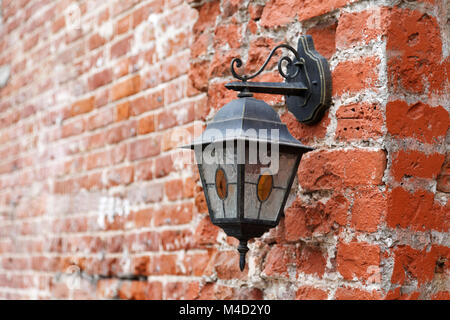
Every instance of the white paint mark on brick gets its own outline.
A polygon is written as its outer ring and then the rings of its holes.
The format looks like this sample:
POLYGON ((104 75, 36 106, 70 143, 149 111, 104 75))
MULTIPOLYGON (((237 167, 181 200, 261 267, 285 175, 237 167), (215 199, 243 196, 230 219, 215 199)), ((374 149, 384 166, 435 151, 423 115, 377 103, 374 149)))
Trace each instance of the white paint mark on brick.
POLYGON ((4 66, 0 66, 0 88, 1 88, 5 87, 10 77, 11 69, 10 65, 2 65, 4 66))

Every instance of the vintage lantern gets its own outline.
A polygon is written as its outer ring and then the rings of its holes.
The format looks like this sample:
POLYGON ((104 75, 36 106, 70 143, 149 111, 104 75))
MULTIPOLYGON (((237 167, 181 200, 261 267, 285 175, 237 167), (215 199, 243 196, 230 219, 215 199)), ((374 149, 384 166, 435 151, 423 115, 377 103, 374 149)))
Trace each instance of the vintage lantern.
POLYGON ((245 266, 245 255, 248 250, 247 241, 252 238, 260 236, 268 230, 278 224, 295 178, 302 155, 313 149, 302 144, 292 136, 275 111, 265 102, 252 97, 252 92, 260 92, 286 95, 286 100, 289 110, 296 108, 293 113, 301 122, 310 123, 318 120, 330 101, 330 74, 327 61, 315 51, 310 36, 305 36, 300 38, 298 51, 287 45, 281 45, 274 48, 261 69, 254 76, 238 76, 234 69, 234 63, 239 67, 242 63, 239 59, 234 59, 231 66, 233 75, 243 81, 226 84, 227 88, 239 91, 238 99, 231 101, 219 110, 202 135, 196 139, 187 147, 194 150, 205 197, 212 223, 222 228, 226 234, 239 239, 240 265, 242 271, 245 266), (270 83, 246 82, 256 76, 263 70, 274 53, 280 46, 288 49, 296 55, 293 62, 287 55, 279 60, 279 70, 282 76, 286 78, 287 83, 270 83), (287 75, 282 70, 281 61, 287 61, 287 75))

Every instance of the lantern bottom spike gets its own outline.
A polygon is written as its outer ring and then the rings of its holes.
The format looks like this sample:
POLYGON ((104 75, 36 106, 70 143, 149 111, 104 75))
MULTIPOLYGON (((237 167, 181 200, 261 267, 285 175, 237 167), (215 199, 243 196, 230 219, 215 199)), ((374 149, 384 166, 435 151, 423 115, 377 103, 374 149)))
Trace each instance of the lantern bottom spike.
POLYGON ((240 240, 239 247, 238 245, 238 250, 240 254, 240 270, 243 271, 245 267, 246 261, 246 254, 249 250, 248 246, 247 245, 247 240, 240 240))

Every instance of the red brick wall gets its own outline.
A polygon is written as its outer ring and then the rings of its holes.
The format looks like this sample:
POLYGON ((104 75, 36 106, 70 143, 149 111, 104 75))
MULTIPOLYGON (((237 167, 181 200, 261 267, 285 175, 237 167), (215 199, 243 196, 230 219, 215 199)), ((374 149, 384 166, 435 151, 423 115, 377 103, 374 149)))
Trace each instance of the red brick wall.
MULTIPOLYGON (((450 299, 450 250, 450 202, 449 109, 449 31, 446 27, 448 4, 443 0, 411 1, 389 5, 384 1, 231 0, 227 1, 135 0, 97 1, 3 0, 0 28, 0 67, 10 67, 10 78, 0 90, 0 299, 20 298, 239 299, 450 299), (233 57, 243 56, 249 73, 258 69, 273 46, 284 41, 295 46, 298 34, 311 34, 319 51, 329 60, 333 76, 333 104, 320 123, 311 127, 298 123, 285 107, 281 96, 256 95, 273 105, 296 138, 318 149, 303 157, 294 187, 295 196, 278 227, 250 243, 249 262, 243 273, 239 272, 236 242, 210 223, 195 167, 179 162, 177 147, 190 131, 201 128, 221 106, 237 96, 222 86, 231 79, 228 65, 233 57)), ((273 68, 259 77, 259 81, 282 81, 273 68)))

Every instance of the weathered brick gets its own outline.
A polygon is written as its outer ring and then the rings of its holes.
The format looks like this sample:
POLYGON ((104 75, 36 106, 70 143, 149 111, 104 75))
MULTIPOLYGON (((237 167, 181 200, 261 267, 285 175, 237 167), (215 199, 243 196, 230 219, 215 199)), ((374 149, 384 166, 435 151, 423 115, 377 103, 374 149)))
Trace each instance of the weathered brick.
POLYGON ((299 248, 296 253, 297 269, 297 273, 304 273, 314 275, 320 277, 322 277, 325 272, 326 264, 326 258, 320 249, 320 248, 306 246, 299 248))
POLYGON ((151 283, 140 281, 123 281, 118 289, 118 296, 120 299, 143 300, 152 300, 156 299, 157 300, 162 298, 162 284, 159 282, 151 282, 151 283))
POLYGON ((131 65, 130 58, 125 56, 126 57, 122 57, 116 64, 113 70, 113 77, 114 79, 118 79, 127 75, 131 72, 131 65))
POLYGON ((171 225, 184 224, 188 223, 192 220, 193 212, 193 204, 177 204, 176 205, 166 206, 155 212, 153 220, 153 224, 156 226, 165 225, 171 225))
POLYGON ((127 32, 130 28, 131 24, 131 20, 132 16, 130 15, 128 15, 120 19, 115 27, 115 34, 119 35, 127 32))
POLYGON ((217 26, 215 30, 214 43, 215 46, 218 47, 226 45, 230 48, 240 48, 240 38, 241 31, 239 26, 234 24, 230 25, 223 25, 217 26))
POLYGON ((376 188, 371 188, 369 189, 361 189, 356 191, 351 213, 352 217, 352 225, 356 230, 360 231, 375 232, 386 213, 387 201, 381 192, 376 188))
POLYGON ((217 238, 219 230, 218 226, 214 226, 211 222, 209 217, 204 217, 199 223, 196 228, 194 235, 194 241, 197 245, 201 245, 214 244, 217 242, 217 238))
POLYGON ((309 238, 313 235, 324 235, 332 231, 332 226, 336 225, 345 225, 347 222, 347 217, 349 205, 349 201, 343 196, 338 194, 329 199, 325 205, 320 202, 310 205, 298 200, 294 201, 290 207, 285 210, 285 217, 284 221, 285 233, 285 240, 290 242, 297 241, 303 238, 309 238))
POLYGON ((134 141, 129 144, 129 159, 132 161, 153 156, 160 154, 160 140, 155 137, 150 137, 148 138, 142 139, 134 141))
POLYGON ((375 57, 367 57, 369 58, 364 58, 354 61, 347 61, 339 63, 332 72, 333 86, 333 95, 341 95, 347 93, 355 93, 367 89, 376 89, 379 76, 378 75, 378 69, 380 62, 379 58, 375 57))
POLYGON ((338 288, 338 289, 335 294, 335 299, 338 300, 379 300, 383 297, 382 296, 379 292, 374 290, 372 291, 367 291, 355 288, 345 287, 341 287, 343 288, 338 288))
POLYGON ((105 132, 106 136, 106 142, 109 144, 116 144, 128 138, 136 136, 136 121, 134 120, 129 120, 131 121, 124 122, 114 127, 109 129, 105 132))
MULTIPOLYGON (((392 283, 402 284, 406 281, 410 281, 409 278, 412 277, 418 281, 419 285, 432 280, 435 272, 436 263, 439 257, 438 252, 434 247, 430 250, 417 250, 405 245, 403 245, 393 250, 394 256, 394 267, 391 279, 392 283)), ((448 259, 448 252, 447 257, 443 257, 448 259)))
POLYGON ((194 33, 199 34, 203 33, 207 28, 213 27, 217 17, 220 12, 220 2, 216 1, 206 2, 198 9, 199 13, 199 17, 196 22, 193 29, 194 33))
POLYGON ((142 118, 140 119, 138 123, 138 134, 146 134, 154 131, 155 129, 155 124, 154 115, 149 115, 142 118))
POLYGON ((117 58, 124 55, 129 51, 131 47, 132 37, 127 37, 123 39, 118 41, 118 42, 111 46, 111 57, 113 58, 117 58))
POLYGON ((442 40, 439 26, 436 18, 417 10, 404 9, 396 7, 389 11, 389 23, 387 29, 387 33, 386 48, 388 56, 388 73, 389 83, 395 92, 400 92, 402 88, 408 92, 419 93, 442 93, 444 89, 445 78, 447 71, 444 63, 441 63, 442 59, 442 40))
POLYGON ((290 0, 271 0, 264 8, 261 19, 261 24, 265 27, 273 27, 285 25, 293 21, 295 17, 300 21, 309 19, 326 13, 332 11, 345 5, 353 1, 349 0, 337 0, 318 2, 307 0, 298 1, 290 0))
POLYGON ((337 256, 336 261, 337 265, 337 269, 342 276, 347 280, 351 280, 355 278, 370 282, 370 278, 380 267, 380 247, 366 243, 351 242, 349 243, 339 243, 337 250, 337 256))
POLYGON ((232 251, 226 251, 218 252, 215 258, 214 263, 214 268, 217 275, 219 279, 229 280, 234 279, 245 279, 248 271, 248 263, 245 269, 241 272, 239 268, 239 253, 235 250, 232 251))
POLYGON ((130 106, 129 108, 129 102, 124 102, 119 104, 116 107, 115 121, 117 122, 122 121, 128 119, 130 111, 129 113, 130 106))
POLYGON ((267 27, 271 27, 283 25, 287 24, 292 21, 296 14, 296 6, 295 1, 285 0, 273 0, 268 2, 264 8, 261 18, 261 22, 262 26, 267 27))
POLYGON ((298 288, 295 299, 300 300, 326 300, 328 296, 328 295, 327 291, 309 286, 303 286, 299 288, 298 288))
POLYGON ((435 179, 439 173, 445 158, 444 154, 434 153, 428 155, 419 151, 411 150, 403 151, 405 150, 400 150, 392 155, 392 160, 391 173, 395 180, 400 181, 404 178, 414 176, 412 177, 435 179))
POLYGON ((165 299, 179 299, 183 298, 190 299, 198 299, 199 291, 199 284, 196 282, 169 282, 164 286, 163 291, 165 299))
POLYGON ((441 170, 437 179, 437 190, 441 191, 442 192, 450 193, 450 154, 447 154, 444 162, 441 168, 441 170))
POLYGON ((450 300, 450 292, 448 291, 442 291, 434 294, 431 298, 433 300, 450 300))
POLYGON ((370 185, 377 185, 381 183, 386 164, 386 154, 382 151, 346 150, 328 151, 320 150, 305 154, 300 164, 298 175, 299 181, 303 188, 310 190, 331 189, 342 188, 347 186, 370 185))
POLYGON ((116 169, 108 170, 107 177, 109 185, 113 186, 118 185, 125 185, 129 184, 133 182, 134 172, 133 167, 127 166, 129 167, 124 167, 116 169))
POLYGON ((129 220, 133 221, 134 225, 136 228, 147 227, 151 225, 151 219, 153 218, 152 215, 154 211, 151 209, 143 209, 145 210, 141 210, 134 212, 132 212, 129 217, 129 220))
POLYGON ((288 278, 288 264, 293 263, 294 253, 293 248, 289 246, 275 245, 270 250, 266 257, 264 265, 263 273, 269 277, 283 277, 288 278))
POLYGON ((96 49, 101 46, 103 46, 106 42, 107 40, 97 33, 91 36, 89 40, 89 49, 92 50, 96 49))
POLYGON ((167 231, 162 231, 161 236, 162 248, 167 251, 171 251, 184 250, 190 249, 192 246, 192 232, 185 230, 169 230, 167 231))
POLYGON ((65 17, 60 17, 53 22, 52 27, 52 31, 53 33, 57 33, 59 31, 63 28, 64 28, 66 24, 65 21, 65 17))
POLYGON ((211 270, 212 262, 215 256, 216 252, 213 248, 204 253, 198 253, 187 255, 184 258, 183 264, 186 269, 186 274, 189 275, 199 276, 204 275, 211 275, 210 270, 211 270))
POLYGON ((94 107, 94 97, 88 97, 90 98, 83 99, 76 102, 72 105, 71 114, 73 116, 80 114, 86 113, 92 111, 94 107))
POLYGON ((444 137, 450 124, 450 120, 448 112, 441 106, 435 107, 431 107, 421 102, 409 105, 408 103, 399 100, 389 102, 386 106, 386 124, 388 132, 395 138, 413 138, 426 143, 433 143, 440 138, 444 137))
POLYGON ((342 106, 336 111, 337 124, 336 133, 336 137, 341 140, 370 139, 368 138, 376 139, 382 135, 383 119, 382 111, 380 105, 375 103, 373 104, 354 104, 342 106))
POLYGON ((177 256, 172 254, 168 255, 163 255, 155 256, 150 259, 149 272, 148 270, 149 275, 178 275, 182 273, 178 265, 177 260, 177 256))
POLYGON ((385 30, 386 18, 386 13, 384 9, 380 8, 375 8, 359 12, 343 12, 340 17, 336 31, 336 42, 338 48, 348 48, 354 45, 363 43, 364 44, 376 39, 382 35, 385 30))
POLYGON ((112 73, 110 69, 106 69, 104 70, 99 72, 90 77, 88 81, 89 83, 89 88, 90 90, 94 90, 107 84, 111 82, 112 80, 112 73))
POLYGON ((445 231, 448 227, 450 223, 448 215, 448 212, 450 204, 448 201, 446 205, 441 205, 434 200, 434 194, 431 192, 423 190, 418 190, 415 192, 410 192, 400 187, 396 187, 389 193, 386 219, 387 225, 393 228, 410 228, 413 230, 424 231, 432 229, 440 231, 445 231))
POLYGON ((165 193, 168 200, 173 201, 180 200, 183 196, 183 188, 181 187, 183 183, 181 179, 175 179, 177 180, 172 180, 165 182, 165 193))
MULTIPOLYGON (((74 121, 73 121, 63 124, 63 125, 60 132, 60 136, 61 138, 65 138, 71 136, 81 134, 85 129, 85 124, 84 119, 78 119, 74 121)), ((84 109, 81 109, 75 108, 76 112, 77 112, 84 109)), ((87 110, 89 109, 85 109, 83 110, 87 110)))
POLYGON ((140 90, 141 80, 139 74, 128 79, 113 86, 112 91, 112 97, 113 101, 115 101, 128 96, 132 95, 136 93, 140 90))
POLYGON ((313 125, 306 125, 299 122, 292 113, 286 112, 281 116, 281 120, 287 125, 288 129, 293 136, 297 139, 303 143, 307 144, 314 141, 325 137, 330 120, 328 113, 325 113, 323 120, 313 125))
POLYGON ((153 93, 152 93, 147 96, 140 97, 135 99, 130 102, 131 112, 131 114, 135 116, 150 110, 156 109, 164 105, 164 96, 162 92, 158 91, 153 93))
POLYGON ((330 59, 336 51, 336 26, 337 28, 336 22, 329 24, 319 25, 308 30, 307 33, 312 36, 314 42, 314 46, 317 51, 327 59, 330 59))

